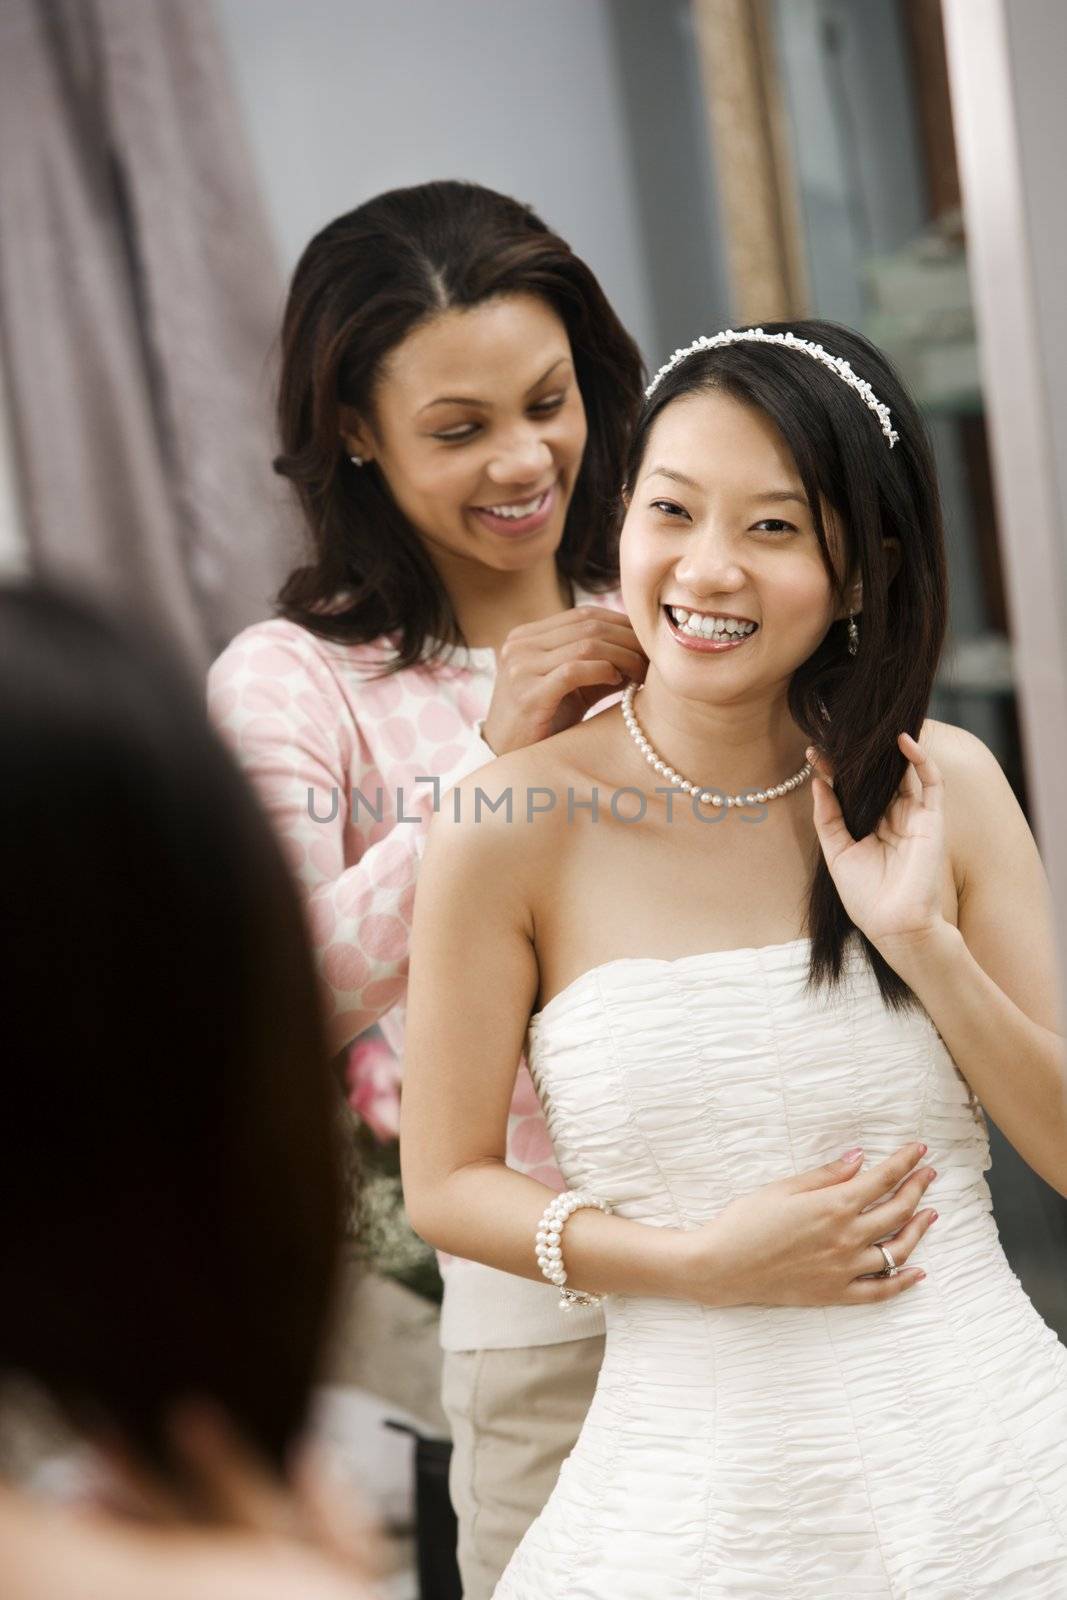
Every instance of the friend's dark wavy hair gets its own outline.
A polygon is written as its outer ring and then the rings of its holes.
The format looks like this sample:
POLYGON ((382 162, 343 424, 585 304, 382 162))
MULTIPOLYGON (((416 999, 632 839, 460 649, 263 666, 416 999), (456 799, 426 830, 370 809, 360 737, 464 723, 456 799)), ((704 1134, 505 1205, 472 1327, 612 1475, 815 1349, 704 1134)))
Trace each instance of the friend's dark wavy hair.
MULTIPOLYGON (((810 505, 826 570, 839 600, 856 577, 863 579, 858 649, 854 658, 847 653, 847 620, 833 623, 819 647, 792 676, 788 698, 791 715, 828 759, 845 822, 856 839, 873 831, 897 791, 907 764, 896 740, 901 730, 917 738, 926 714, 947 626, 947 575, 942 516, 934 462, 923 420, 896 372, 881 352, 858 333, 827 321, 762 324, 767 334, 788 331, 845 359, 889 409, 898 439, 891 449, 876 417, 854 390, 810 354, 769 343, 743 343, 696 352, 664 377, 642 410, 627 460, 626 484, 635 484, 655 421, 671 403, 695 393, 718 391, 759 409, 775 424, 792 453, 810 505), (830 556, 824 513, 830 507, 844 531, 847 581, 839 581, 830 556), (900 565, 892 580, 882 541, 886 536, 900 540, 900 565)), ((904 1011, 917 1004, 911 990, 854 925, 842 905, 820 849, 816 849, 807 920, 812 943, 809 986, 839 982, 846 942, 852 932, 861 938, 886 1005, 904 1011)))
POLYGON ((294 272, 283 322, 278 421, 282 449, 273 466, 295 486, 311 541, 313 558, 293 571, 276 597, 280 614, 323 637, 358 644, 398 630, 400 645, 387 673, 439 657, 448 644, 465 642, 445 589, 412 524, 400 511, 375 463, 353 470, 340 439, 340 409, 346 405, 372 420, 375 384, 384 358, 414 329, 447 309, 471 307, 507 294, 535 294, 553 308, 566 326, 588 423, 588 442, 570 503, 557 560, 560 572, 599 593, 619 580, 614 512, 624 452, 639 408, 644 373, 641 357, 589 268, 527 205, 471 182, 440 181, 386 192, 331 222, 310 241, 294 272))

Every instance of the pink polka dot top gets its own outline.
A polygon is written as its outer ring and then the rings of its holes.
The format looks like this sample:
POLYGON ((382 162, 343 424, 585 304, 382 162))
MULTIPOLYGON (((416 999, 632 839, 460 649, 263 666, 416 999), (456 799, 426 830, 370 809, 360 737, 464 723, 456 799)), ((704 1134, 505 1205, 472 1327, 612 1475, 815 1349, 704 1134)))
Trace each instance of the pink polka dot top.
MULTIPOLYGON (((302 894, 325 1002, 330 1046, 336 1052, 346 1049, 350 1102, 381 1137, 397 1132, 411 918, 418 869, 436 799, 462 778, 496 758, 479 733, 493 693, 497 662, 492 648, 456 648, 439 664, 415 666, 380 680, 371 676, 393 652, 388 637, 357 646, 326 640, 287 620, 274 619, 252 625, 233 639, 207 675, 209 713, 246 771, 276 830, 302 894)), ((604 1331, 602 1314, 596 1307, 563 1316, 553 1287, 458 1259, 444 1262, 445 1293, 440 1338, 445 1349, 509 1348, 566 1341, 604 1331)), ((564 1186, 524 1057, 519 1065, 508 1130, 508 1165, 558 1191, 564 1186)), ((620 593, 594 594, 575 585, 575 600, 623 609, 620 593)))

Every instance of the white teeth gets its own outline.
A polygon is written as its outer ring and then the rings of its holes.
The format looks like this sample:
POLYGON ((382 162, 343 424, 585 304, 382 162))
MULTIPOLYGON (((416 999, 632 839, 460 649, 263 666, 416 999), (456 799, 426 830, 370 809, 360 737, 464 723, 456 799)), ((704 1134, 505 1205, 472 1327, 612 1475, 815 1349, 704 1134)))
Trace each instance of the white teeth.
POLYGON ((493 515, 507 519, 518 519, 531 515, 538 510, 547 494, 547 489, 527 503, 485 507, 493 515))
POLYGON ((670 614, 679 630, 695 637, 724 639, 743 636, 747 636, 755 630, 756 624, 729 618, 719 618, 690 611, 682 607, 669 607, 670 614))

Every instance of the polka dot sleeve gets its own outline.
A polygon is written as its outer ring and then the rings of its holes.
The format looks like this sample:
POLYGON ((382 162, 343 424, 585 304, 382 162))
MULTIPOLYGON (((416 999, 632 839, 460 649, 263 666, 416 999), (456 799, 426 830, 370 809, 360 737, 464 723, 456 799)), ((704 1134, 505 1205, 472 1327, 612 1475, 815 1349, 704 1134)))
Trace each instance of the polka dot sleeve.
POLYGON ((327 645, 295 625, 280 620, 254 625, 236 638, 212 666, 208 680, 208 705, 213 721, 234 750, 271 819, 303 895, 309 929, 326 1001, 330 1045, 337 1053, 402 999, 406 989, 411 919, 417 873, 436 794, 432 785, 415 781, 422 772, 438 776, 437 797, 466 774, 496 759, 473 725, 460 725, 450 734, 446 764, 432 761, 436 750, 411 750, 403 768, 390 763, 390 734, 397 718, 375 716, 375 691, 362 691, 353 665, 359 649, 327 645))

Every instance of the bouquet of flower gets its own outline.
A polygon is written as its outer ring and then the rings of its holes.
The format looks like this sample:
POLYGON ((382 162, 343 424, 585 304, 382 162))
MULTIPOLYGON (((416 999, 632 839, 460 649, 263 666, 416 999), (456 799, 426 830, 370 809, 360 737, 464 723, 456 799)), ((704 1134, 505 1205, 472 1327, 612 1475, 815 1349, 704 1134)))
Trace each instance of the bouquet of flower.
POLYGON ((376 1027, 354 1040, 347 1053, 345 1071, 347 1102, 356 1119, 356 1143, 361 1173, 361 1191, 352 1226, 362 1254, 371 1270, 401 1283, 423 1297, 440 1304, 443 1287, 434 1251, 412 1231, 404 1207, 400 1173, 399 1137, 400 1069, 397 1059, 376 1027))

